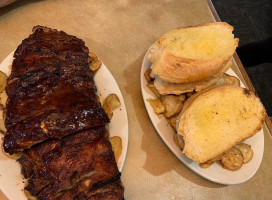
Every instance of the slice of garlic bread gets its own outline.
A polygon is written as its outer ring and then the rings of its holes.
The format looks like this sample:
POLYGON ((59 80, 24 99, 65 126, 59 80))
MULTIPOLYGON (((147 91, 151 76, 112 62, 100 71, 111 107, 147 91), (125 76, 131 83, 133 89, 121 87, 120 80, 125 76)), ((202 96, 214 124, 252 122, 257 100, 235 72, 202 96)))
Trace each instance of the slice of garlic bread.
POLYGON ((252 92, 238 86, 222 85, 224 86, 213 87, 199 92, 189 98, 183 108, 178 124, 178 134, 180 134, 184 137, 185 143, 184 152, 186 156, 199 163, 203 163, 219 155, 228 150, 236 144, 252 136, 262 128, 265 116, 265 110, 259 98, 252 92))
POLYGON ((192 27, 188 27, 171 30, 155 43, 148 56, 152 63, 152 73, 159 76, 162 80, 173 83, 185 83, 202 80, 212 76, 216 77, 227 71, 229 67, 227 64, 233 55, 238 44, 238 38, 235 39, 232 33, 233 27, 226 23, 222 22, 215 22, 204 25, 192 27))

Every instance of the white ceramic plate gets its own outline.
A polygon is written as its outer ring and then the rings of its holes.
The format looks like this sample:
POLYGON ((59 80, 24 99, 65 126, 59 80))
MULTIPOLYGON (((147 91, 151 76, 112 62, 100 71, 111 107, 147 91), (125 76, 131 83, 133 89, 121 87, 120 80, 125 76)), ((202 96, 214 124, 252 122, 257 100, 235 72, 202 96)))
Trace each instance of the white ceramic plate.
MULTIPOLYGON (((237 184, 242 183, 248 180, 255 174, 259 167, 261 163, 263 157, 264 145, 264 141, 263 130, 257 133, 252 137, 244 141, 246 143, 250 145, 254 153, 253 159, 248 163, 243 165, 242 168, 237 171, 232 171, 222 168, 217 162, 210 167, 205 169, 199 167, 199 164, 193 161, 184 155, 180 149, 175 143, 173 139, 174 131, 170 125, 169 125, 167 120, 163 117, 160 119, 158 118, 150 104, 145 99, 152 98, 157 98, 146 86, 148 82, 145 78, 144 73, 151 65, 150 61, 147 57, 148 52, 151 50, 151 46, 145 55, 142 65, 141 70, 141 88, 144 102, 146 109, 153 124, 161 138, 174 154, 187 166, 192 170, 198 174, 211 181, 227 185, 232 184, 237 184)), ((230 75, 238 77, 231 68, 226 72, 230 75)), ((242 87, 246 87, 242 83, 241 81, 242 87)))
MULTIPOLYGON (((120 136, 122 139, 122 153, 117 164, 120 171, 122 170, 125 160, 127 151, 128 143, 128 122, 127 113, 123 97, 119 88, 114 78, 110 72, 104 64, 102 65, 96 74, 94 79, 97 87, 98 94, 100 97, 102 103, 103 100, 108 94, 113 93, 117 94, 121 102, 121 106, 116 109, 113 114, 113 118, 111 120, 109 129, 110 131, 110 136, 120 136)), ((4 155, 2 149, 0 152, 0 188, 5 195, 11 200, 27 200, 27 199, 23 191, 25 179, 24 181, 21 171, 20 165, 16 161, 9 158, 4 155)), ((13 51, 0 65, 0 71, 5 72, 8 76, 10 73, 10 68, 7 66, 10 66, 13 60, 13 51)), ((2 147, 2 140, 0 140, 0 144, 2 147)), ((3 137, 1 133, 1 138, 3 137)))

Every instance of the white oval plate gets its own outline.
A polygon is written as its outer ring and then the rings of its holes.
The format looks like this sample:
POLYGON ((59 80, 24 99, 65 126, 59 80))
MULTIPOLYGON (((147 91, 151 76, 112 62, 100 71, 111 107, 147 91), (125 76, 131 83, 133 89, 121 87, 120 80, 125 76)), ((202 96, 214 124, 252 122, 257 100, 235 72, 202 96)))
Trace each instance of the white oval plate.
MULTIPOLYGON (((125 160, 127 151, 128 143, 128 122, 127 113, 124 100, 120 90, 117 83, 112 75, 105 65, 102 62, 102 65, 96 74, 94 79, 97 87, 97 92, 100 98, 101 102, 103 102, 103 100, 108 94, 115 93, 120 98, 121 106, 114 110, 113 115, 109 127, 110 132, 110 136, 120 136, 122 139, 122 153, 119 159, 117 164, 120 171, 121 171, 124 165, 125 160)), ((13 160, 5 156, 2 150, 0 152, 0 188, 7 198, 11 200, 27 200, 23 190, 25 181, 21 173, 21 169, 20 164, 13 160)), ((10 66, 13 60, 13 52, 8 56, 4 60, 0 65, 0 71, 2 71, 8 75, 10 74, 10 66)), ((2 146, 2 139, 3 135, 0 133, 1 137, 0 144, 2 146)))
MULTIPOLYGON (((200 167, 198 163, 194 162, 183 154, 181 149, 174 143, 173 137, 175 133, 171 126, 169 125, 167 120, 163 116, 160 120, 155 113, 152 107, 145 99, 152 98, 157 98, 146 86, 148 82, 147 81, 143 73, 151 66, 151 61, 147 57, 147 55, 150 50, 152 46, 151 46, 145 55, 142 65, 141 70, 141 87, 144 103, 149 116, 152 122, 158 133, 162 139, 172 152, 187 166, 192 170, 198 174, 211 181, 219 183, 228 185, 233 184, 237 184, 242 183, 248 180, 255 174, 259 167, 261 163, 263 156, 264 146, 264 142, 263 129, 257 133, 252 137, 244 141, 246 143, 250 145, 254 153, 253 159, 248 163, 243 165, 241 169, 234 171, 227 170, 225 169, 217 163, 215 163, 210 167, 205 169, 200 167)), ((230 75, 238 77, 231 68, 226 72, 230 75)), ((242 87, 246 87, 242 83, 241 81, 242 87)))

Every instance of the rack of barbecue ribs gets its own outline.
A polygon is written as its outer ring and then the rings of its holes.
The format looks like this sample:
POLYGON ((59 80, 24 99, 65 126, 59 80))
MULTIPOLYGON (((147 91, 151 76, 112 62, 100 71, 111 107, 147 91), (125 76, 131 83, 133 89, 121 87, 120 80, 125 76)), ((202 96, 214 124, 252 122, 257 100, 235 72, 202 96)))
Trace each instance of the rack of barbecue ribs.
POLYGON ((93 78, 94 74, 90 68, 91 59, 88 55, 89 51, 82 40, 61 31, 40 26, 35 26, 32 34, 21 43, 15 51, 11 74, 8 78, 6 89, 8 96, 6 104, 6 114, 5 125, 7 129, 4 139, 4 150, 10 154, 22 152, 22 156, 18 160, 22 167, 22 173, 28 182, 25 188, 29 196, 33 196, 40 200, 49 200, 53 199, 64 200, 88 199, 93 200, 118 200, 124 199, 124 189, 120 179, 120 175, 114 156, 111 145, 107 137, 105 125, 109 123, 109 119, 97 98, 95 82, 93 78))

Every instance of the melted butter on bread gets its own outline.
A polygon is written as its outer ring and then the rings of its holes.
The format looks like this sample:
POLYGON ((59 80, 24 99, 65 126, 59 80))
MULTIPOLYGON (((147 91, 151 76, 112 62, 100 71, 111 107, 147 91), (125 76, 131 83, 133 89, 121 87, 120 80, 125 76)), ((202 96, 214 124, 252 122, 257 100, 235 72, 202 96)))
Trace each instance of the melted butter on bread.
POLYGON ((180 28, 171 30, 155 43, 149 52, 148 56, 152 63, 152 73, 159 76, 163 80, 172 83, 185 83, 203 80, 212 77, 218 76, 227 71, 225 67, 234 53, 239 41, 232 33, 233 27, 226 23, 222 22, 214 22, 216 23, 211 23, 200 26, 180 28))
POLYGON ((262 128, 264 120, 265 111, 258 97, 252 92, 247 91, 246 89, 235 86, 225 86, 213 87, 212 89, 201 92, 191 101, 189 101, 189 105, 185 105, 185 110, 183 110, 180 119, 178 129, 178 133, 184 136, 185 144, 184 153, 190 158, 199 163, 205 162, 221 154, 231 148, 237 143, 242 141, 247 138, 252 136, 262 128))

